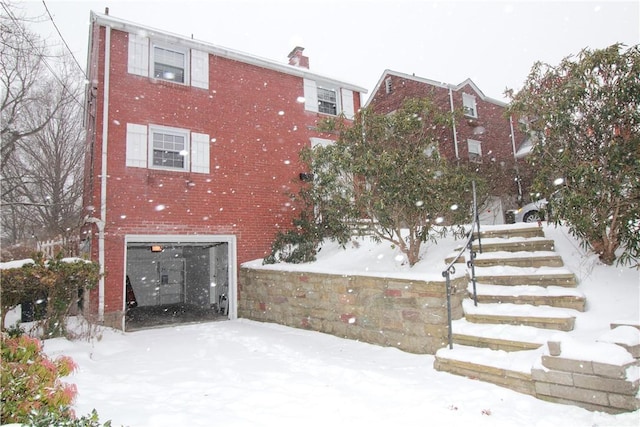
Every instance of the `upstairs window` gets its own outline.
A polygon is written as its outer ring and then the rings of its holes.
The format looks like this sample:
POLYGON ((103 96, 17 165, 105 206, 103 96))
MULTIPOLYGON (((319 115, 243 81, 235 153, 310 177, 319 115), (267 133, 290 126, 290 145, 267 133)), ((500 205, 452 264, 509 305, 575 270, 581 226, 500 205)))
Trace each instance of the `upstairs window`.
POLYGON ((163 80, 204 89, 209 89, 209 53, 175 44, 157 43, 145 36, 129 32, 127 71, 132 74, 163 80))
POLYGON ((476 100, 475 96, 469 95, 464 93, 462 94, 463 100, 463 108, 465 116, 469 117, 478 118, 476 100))
POLYGON ((318 105, 318 112, 333 115, 337 115, 337 98, 335 90, 318 87, 317 89, 318 105))
POLYGON ((481 141, 469 139, 467 141, 468 145, 469 161, 477 163, 482 163, 482 156, 481 141))
POLYGON ((336 116, 342 114, 349 120, 353 120, 355 112, 354 92, 348 89, 336 86, 332 86, 331 83, 319 82, 309 79, 304 79, 303 83, 304 87, 304 99, 305 110, 325 114, 336 116))
POLYGON ((153 52, 153 77, 178 83, 184 84, 187 65, 187 56, 186 52, 167 47, 154 45, 153 52))

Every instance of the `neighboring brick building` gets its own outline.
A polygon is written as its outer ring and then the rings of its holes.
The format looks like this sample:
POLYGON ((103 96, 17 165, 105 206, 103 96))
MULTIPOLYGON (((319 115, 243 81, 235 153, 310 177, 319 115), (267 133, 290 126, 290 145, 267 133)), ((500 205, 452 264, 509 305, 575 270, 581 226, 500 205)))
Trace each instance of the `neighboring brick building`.
MULTIPOLYGON (((445 130, 444 143, 439 146, 441 155, 452 161, 463 160, 480 163, 493 162, 506 165, 513 165, 520 146, 524 143, 525 135, 519 131, 517 124, 505 112, 507 104, 485 96, 473 82, 469 79, 457 85, 448 84, 385 69, 365 106, 379 113, 386 114, 399 108, 407 98, 431 98, 444 112, 459 110, 463 112, 463 118, 455 121, 451 129, 445 130)), ((514 199, 518 194, 518 186, 513 184, 514 199)), ((495 211, 495 206, 489 209, 495 211)))
POLYGON ((289 227, 296 212, 286 193, 295 191, 304 170, 298 155, 302 148, 325 140, 315 129, 318 118, 343 114, 349 120, 360 107, 362 88, 310 72, 302 48, 293 49, 288 64, 273 61, 92 12, 89 44, 87 106, 87 158, 85 175, 86 247, 92 259, 100 262, 106 274, 98 289, 91 293, 89 308, 101 322, 125 328, 125 284, 130 280, 139 308, 178 305, 206 313, 220 310, 227 304, 229 318, 235 318, 238 294, 237 272, 239 263, 265 256, 278 230, 289 227))

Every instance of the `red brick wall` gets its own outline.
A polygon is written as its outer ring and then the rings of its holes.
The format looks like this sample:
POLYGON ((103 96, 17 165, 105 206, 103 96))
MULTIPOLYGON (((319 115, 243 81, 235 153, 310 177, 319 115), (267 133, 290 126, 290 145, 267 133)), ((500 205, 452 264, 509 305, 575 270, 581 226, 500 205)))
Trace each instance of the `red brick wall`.
MULTIPOLYGON (((491 161, 492 157, 498 160, 513 161, 513 153, 509 118, 505 116, 505 107, 483 100, 468 84, 452 92, 454 109, 462 109, 463 103, 463 93, 475 95, 478 113, 478 119, 471 121, 467 118, 460 118, 456 120, 456 126, 459 158, 465 160, 469 158, 468 153, 467 139, 474 139, 482 142, 483 161, 491 161), (473 134, 474 129, 477 125, 485 128, 485 133, 481 135, 473 134)), ((430 97, 444 111, 451 112, 451 104, 448 88, 430 84, 416 80, 394 75, 387 75, 391 80, 391 93, 387 94, 384 82, 372 97, 370 103, 371 108, 382 113, 386 113, 398 109, 406 98, 430 97)), ((455 159, 455 151, 453 129, 448 129, 440 146, 441 154, 450 159, 455 159)), ((515 135, 518 144, 522 139, 522 135, 515 135)))
MULTIPOLYGON (((232 234, 237 236, 237 254, 239 263, 265 256, 278 230, 289 228, 296 211, 286 193, 297 192, 300 172, 304 171, 298 156, 300 149, 309 145, 309 137, 321 136, 312 130, 319 115, 304 111, 304 104, 296 100, 303 95, 303 78, 281 73, 221 57, 209 56, 209 90, 151 79, 127 73, 128 33, 112 29, 111 42, 108 141, 107 220, 105 231, 105 247, 106 251, 105 312, 122 310, 122 286, 124 274, 124 235, 129 234, 232 234), (210 174, 158 170, 126 167, 125 162, 127 123, 165 125, 207 134, 214 141, 210 146, 210 174)), ((93 176, 93 190, 84 204, 97 208, 93 215, 99 218, 102 133, 105 28, 101 28, 93 39, 100 44, 97 56, 98 102, 96 106, 96 142, 94 148, 95 166, 87 171, 87 176, 93 176)), ((94 226, 93 255, 97 259, 97 230, 94 226)), ((360 95, 354 92, 354 107, 360 108, 360 95)))

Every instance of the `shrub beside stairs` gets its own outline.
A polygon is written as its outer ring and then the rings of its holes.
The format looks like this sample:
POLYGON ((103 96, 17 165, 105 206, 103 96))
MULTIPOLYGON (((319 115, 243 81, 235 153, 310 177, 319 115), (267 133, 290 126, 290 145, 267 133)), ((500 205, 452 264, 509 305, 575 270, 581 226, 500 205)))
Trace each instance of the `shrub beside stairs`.
MULTIPOLYGON (((464 318, 452 321, 452 334, 453 348, 442 348, 436 354, 434 367, 439 370, 491 383, 546 400, 577 405, 592 410, 599 410, 615 413, 640 409, 638 395, 639 380, 633 374, 629 380, 627 370, 632 364, 637 369, 637 360, 617 366, 562 358, 561 353, 550 355, 548 343, 557 343, 574 328, 576 316, 586 308, 586 297, 577 288, 577 280, 574 274, 563 266, 563 260, 556 252, 553 240, 545 238, 543 229, 535 225, 524 227, 519 225, 481 231, 482 254, 478 249, 478 239, 474 240, 477 305, 473 301, 473 283, 468 284, 470 297, 463 302, 464 318)), ((613 350, 627 351, 611 343, 613 350)))

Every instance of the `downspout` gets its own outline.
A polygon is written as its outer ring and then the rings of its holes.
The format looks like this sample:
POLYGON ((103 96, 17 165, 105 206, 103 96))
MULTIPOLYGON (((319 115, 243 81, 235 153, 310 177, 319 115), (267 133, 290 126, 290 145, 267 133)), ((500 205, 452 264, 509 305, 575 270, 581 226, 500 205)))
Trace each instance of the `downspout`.
POLYGON ((99 235, 99 250, 100 278, 98 296, 98 321, 104 321, 105 299, 105 235, 104 230, 106 223, 106 218, 107 208, 106 204, 107 198, 106 194, 107 190, 107 162, 109 104, 110 74, 110 50, 111 28, 107 24, 105 27, 105 55, 104 78, 103 114, 102 123, 102 146, 101 171, 100 219, 102 224, 98 223, 99 235))
MULTIPOLYGON (((458 147, 457 132, 456 127, 455 116, 454 115, 452 122, 453 133, 454 143, 455 154, 456 160, 459 160, 459 152, 458 147)), ((451 87, 449 87, 449 91, 450 107, 452 114, 454 113, 454 107, 453 100, 452 91, 451 87)))
POLYGON ((509 118, 511 136, 511 140, 514 159, 514 163, 516 174, 516 179, 518 190, 518 196, 520 202, 522 199, 522 188, 520 180, 519 169, 518 165, 516 148, 513 121, 512 115, 510 115, 509 118))

